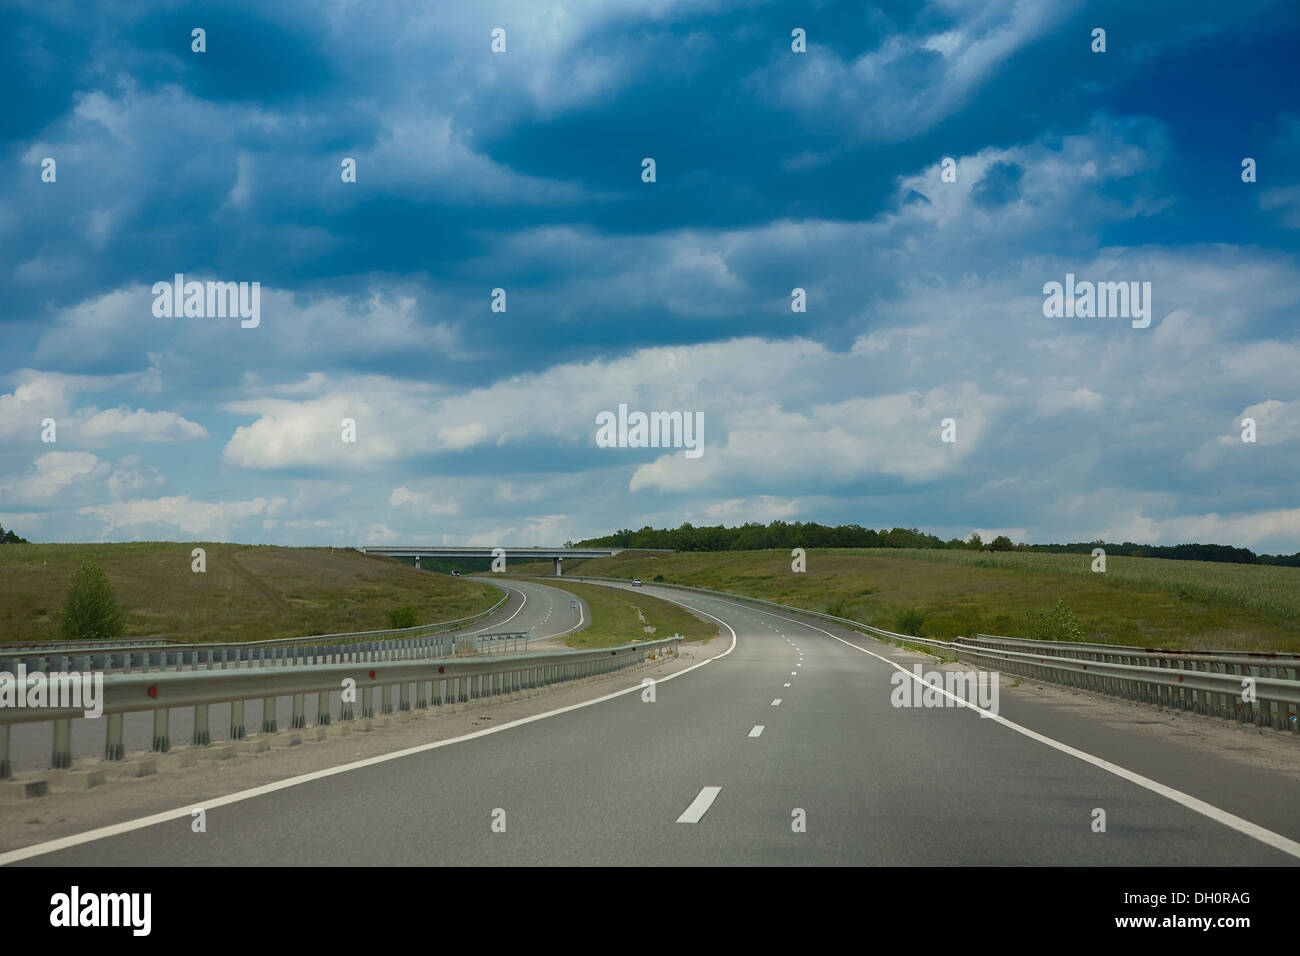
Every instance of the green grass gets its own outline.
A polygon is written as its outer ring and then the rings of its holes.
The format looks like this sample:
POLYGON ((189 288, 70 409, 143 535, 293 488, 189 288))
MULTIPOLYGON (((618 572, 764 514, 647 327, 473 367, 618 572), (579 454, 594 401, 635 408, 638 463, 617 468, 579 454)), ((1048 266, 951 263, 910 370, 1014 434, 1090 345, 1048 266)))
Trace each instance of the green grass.
POLYGON ((789 551, 694 552, 666 555, 625 552, 611 559, 565 560, 565 575, 640 578, 650 584, 658 574, 668 583, 714 588, 843 616, 893 630, 903 614, 914 607, 924 618, 922 636, 945 638, 981 632, 1025 637, 1029 624, 1026 612, 1047 608, 1062 600, 1078 619, 1086 640, 1167 648, 1281 651, 1300 652, 1300 568, 1244 565, 1108 556, 1106 573, 1092 573, 1090 555, 895 549, 808 550, 806 573, 792 573, 789 551))
POLYGON ((495 604, 502 594, 488 585, 415 569, 392 559, 363 555, 350 549, 257 547, 217 543, 142 542, 117 544, 0 544, 0 641, 22 642, 57 638, 56 619, 73 573, 84 559, 102 565, 127 616, 127 638, 155 637, 183 641, 245 641, 386 628, 389 613, 401 605, 414 605, 420 623, 468 617, 495 604), (206 548, 206 572, 191 571, 191 549, 206 548))
POLYGON ((716 624, 702 621, 676 605, 642 593, 632 593, 605 585, 587 584, 552 578, 544 582, 549 586, 560 588, 582 598, 589 605, 591 621, 588 626, 564 639, 567 645, 574 648, 593 648, 617 646, 637 641, 657 640, 678 633, 688 641, 708 640, 717 634, 716 624), (655 628, 653 635, 644 629, 647 625, 655 628))

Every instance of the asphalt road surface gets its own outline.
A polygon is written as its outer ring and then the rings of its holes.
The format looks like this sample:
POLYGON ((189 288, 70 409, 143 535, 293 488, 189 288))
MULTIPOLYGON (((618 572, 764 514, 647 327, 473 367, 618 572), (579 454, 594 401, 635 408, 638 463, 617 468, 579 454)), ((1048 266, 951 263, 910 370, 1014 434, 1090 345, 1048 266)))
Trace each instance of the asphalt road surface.
POLYGON ((891 676, 920 659, 830 624, 687 592, 646 586, 645 590, 717 619, 724 639, 718 657, 656 684, 653 703, 639 690, 482 736, 237 800, 207 812, 207 833, 191 833, 189 816, 153 825, 124 824, 120 833, 29 859, 34 865, 332 865, 580 864, 1159 865, 1293 865, 1300 861, 1300 788, 1292 778, 1203 753, 1197 761, 1156 735, 1128 733, 1004 694, 999 718, 987 718, 963 707, 894 707, 891 676), (1106 812, 1106 832, 1093 832, 1098 808, 1106 812))

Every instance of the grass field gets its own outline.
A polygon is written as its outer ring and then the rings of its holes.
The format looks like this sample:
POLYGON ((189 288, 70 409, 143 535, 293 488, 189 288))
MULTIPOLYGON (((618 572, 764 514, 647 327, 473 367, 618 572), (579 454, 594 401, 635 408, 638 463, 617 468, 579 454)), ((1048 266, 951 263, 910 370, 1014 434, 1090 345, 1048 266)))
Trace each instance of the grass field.
POLYGON ((1087 640, 1165 648, 1300 651, 1300 568, 1257 566, 1109 556, 1106 573, 1091 572, 1091 555, 891 549, 813 550, 808 551, 806 573, 792 573, 789 551, 686 553, 663 555, 629 552, 607 559, 565 560, 565 574, 621 577, 716 588, 848 617, 892 629, 907 610, 915 607, 923 616, 922 635, 942 638, 979 633, 1025 636, 1026 613, 1062 601, 1075 613, 1087 640))
POLYGON ((678 633, 689 641, 706 640, 716 635, 717 625, 704 622, 677 606, 645 594, 634 594, 605 586, 552 578, 544 584, 565 590, 586 601, 591 612, 591 622, 585 629, 565 637, 565 643, 572 648, 593 648, 617 646, 635 641, 655 640, 678 633), (646 626, 655 627, 654 634, 645 630, 646 626))
POLYGON ((102 565, 127 616, 128 638, 153 637, 184 641, 243 641, 385 628, 389 612, 400 605, 415 605, 420 623, 461 618, 488 608, 501 598, 501 592, 486 585, 415 569, 391 559, 363 555, 350 549, 292 548, 205 543, 144 543, 0 545, 0 642, 57 638, 56 616, 63 603, 72 574, 84 559, 102 565), (191 571, 191 549, 206 548, 206 572, 191 571))

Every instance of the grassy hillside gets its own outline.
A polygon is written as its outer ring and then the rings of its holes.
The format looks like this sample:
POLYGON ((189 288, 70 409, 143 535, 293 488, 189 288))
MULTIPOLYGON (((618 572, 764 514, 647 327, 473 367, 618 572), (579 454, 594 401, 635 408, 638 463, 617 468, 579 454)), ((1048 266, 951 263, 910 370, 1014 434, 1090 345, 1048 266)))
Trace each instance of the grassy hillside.
POLYGON ((584 584, 562 578, 551 578, 544 583, 567 591, 586 600, 591 612, 591 622, 588 627, 565 638, 566 645, 575 648, 611 647, 637 641, 653 640, 679 633, 688 641, 711 639, 717 632, 717 626, 710 622, 706 623, 678 606, 648 595, 592 584, 584 584), (653 634, 645 630, 647 626, 655 628, 653 634))
POLYGON ((460 618, 490 607, 502 594, 486 585, 414 569, 393 560, 342 549, 247 546, 216 543, 145 542, 116 544, 60 544, 0 545, 0 641, 24 641, 57 638, 56 616, 63 603, 71 576, 84 559, 102 565, 127 616, 128 638, 153 637, 187 641, 243 641, 386 628, 388 613, 400 605, 413 604, 420 623, 460 618), (206 572, 191 571, 192 548, 206 548, 206 572))
POLYGON ((883 627, 897 627, 905 611, 914 607, 924 615, 923 635, 943 638, 982 632, 1026 637, 1026 613, 1062 601, 1075 613, 1087 640, 1168 648, 1300 651, 1300 568, 1241 565, 1142 558, 1109 557, 1106 573, 1092 573, 1089 555, 906 549, 812 550, 808 552, 806 573, 792 573, 789 551, 695 552, 666 555, 626 552, 614 558, 565 561, 565 575, 594 575, 655 580, 720 589, 845 616, 883 627))

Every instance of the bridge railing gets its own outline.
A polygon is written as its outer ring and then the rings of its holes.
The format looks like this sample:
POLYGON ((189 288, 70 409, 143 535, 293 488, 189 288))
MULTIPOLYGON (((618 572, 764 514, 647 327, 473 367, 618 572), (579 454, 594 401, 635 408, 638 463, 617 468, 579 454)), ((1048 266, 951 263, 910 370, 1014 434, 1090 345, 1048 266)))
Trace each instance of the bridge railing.
POLYGON ((429 660, 397 660, 374 664, 340 663, 207 671, 104 675, 100 718, 87 718, 79 707, 0 707, 0 778, 11 776, 9 750, 11 726, 18 723, 53 722, 52 767, 65 768, 71 765, 71 724, 74 719, 101 719, 106 725, 105 760, 124 760, 123 717, 130 712, 153 712, 152 752, 170 751, 170 711, 175 708, 194 707, 192 746, 203 747, 210 745, 209 709, 212 704, 230 704, 230 741, 245 739, 244 703, 249 700, 263 699, 262 733, 277 732, 276 700, 288 697, 292 702, 290 729, 306 727, 307 695, 315 695, 317 725, 393 713, 470 701, 603 674, 665 655, 675 655, 682 639, 678 636, 611 648, 429 660), (355 700, 341 699, 337 715, 332 712, 331 696, 350 686, 355 700))
POLYGON ((467 645, 450 636, 435 638, 419 636, 475 622, 497 611, 509 598, 508 592, 490 608, 465 618, 431 623, 407 628, 319 635, 248 642, 190 644, 173 642, 61 642, 59 647, 44 644, 12 645, 0 644, 0 672, 16 673, 20 662, 28 673, 76 670, 130 671, 170 668, 340 662, 344 661, 400 659, 404 656, 436 657, 460 653, 482 653, 477 644, 467 645))
MULTIPOLYGON (((936 649, 944 656, 998 666, 1003 670, 1035 679, 1157 705, 1300 733, 1300 658, 1290 655, 1235 653, 1193 653, 1120 647, 1116 660, 1096 660, 1069 654, 1083 646, 1067 642, 1028 642, 1039 646, 1031 648, 996 647, 962 638, 948 642, 897 633, 845 618, 734 593, 654 581, 652 586, 667 587, 739 600, 832 621, 889 641, 936 649)), ((628 584, 628 579, 586 578, 592 580, 628 584)), ((1015 639, 997 638, 1006 643, 1015 639)))

